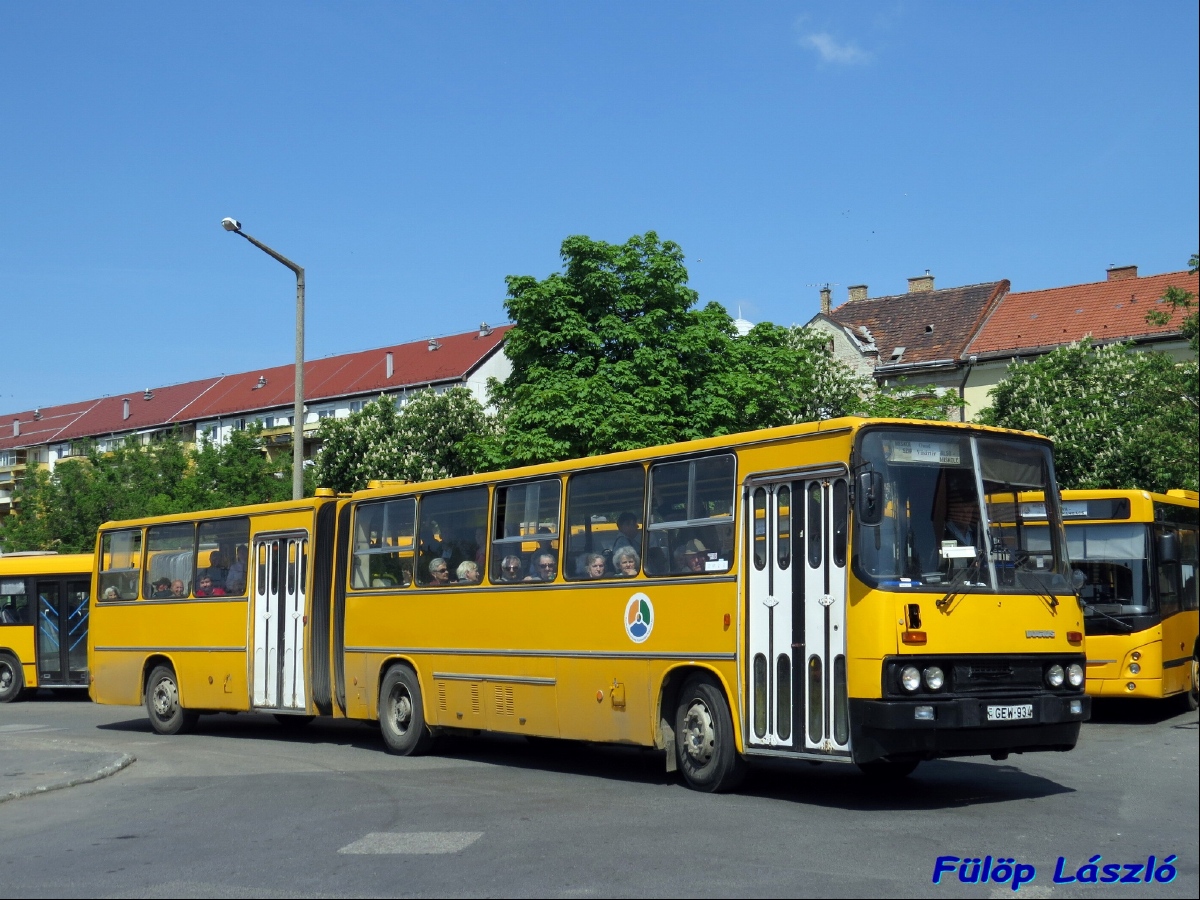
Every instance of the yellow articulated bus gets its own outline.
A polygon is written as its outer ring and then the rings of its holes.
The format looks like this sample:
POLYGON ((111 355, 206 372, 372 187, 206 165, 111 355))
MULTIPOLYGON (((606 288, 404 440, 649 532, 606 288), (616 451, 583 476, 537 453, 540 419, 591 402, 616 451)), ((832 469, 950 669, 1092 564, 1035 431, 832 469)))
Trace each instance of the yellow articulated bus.
POLYGON ((93 561, 91 554, 60 555, 55 553, 23 552, 0 556, 0 703, 18 700, 40 687, 85 689, 88 684, 87 638, 89 619, 89 593, 93 561))
POLYGON ((1050 443, 1034 435, 962 425, 847 418, 420 484, 380 483, 353 496, 105 525, 98 536, 93 628, 93 700, 145 704, 157 731, 176 732, 207 710, 232 709, 379 720, 387 748, 402 755, 423 752, 438 733, 457 729, 642 745, 666 750, 667 765, 699 790, 730 790, 754 758, 855 763, 872 774, 905 776, 924 758, 1072 749, 1090 709, 1084 690, 1083 615, 1075 594, 1057 505, 1051 500, 1047 547, 1022 553, 1010 541, 1019 495, 1036 490, 1057 498, 1050 443), (196 584, 205 547, 218 546, 223 557, 245 544, 251 564, 240 596, 157 599, 147 596, 168 553, 196 584))
MULTIPOLYGON (((1085 606, 1088 693, 1097 697, 1182 698, 1191 710, 1198 707, 1198 604, 1197 581, 1200 496, 1194 491, 1172 490, 1163 495, 1139 490, 1073 490, 1063 492, 1061 506, 1072 564, 1079 573, 1080 594, 1085 606)), ((1027 519, 1045 518, 1041 504, 1034 502, 1021 511, 1027 519)))

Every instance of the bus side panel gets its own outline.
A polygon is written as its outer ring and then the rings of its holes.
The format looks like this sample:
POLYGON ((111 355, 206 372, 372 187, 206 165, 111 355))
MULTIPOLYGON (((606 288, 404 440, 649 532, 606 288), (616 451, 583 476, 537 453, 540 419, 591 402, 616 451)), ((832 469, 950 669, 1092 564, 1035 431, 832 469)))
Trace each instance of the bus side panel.
POLYGON ((1195 610, 1186 610, 1169 617, 1162 624, 1163 688, 1164 696, 1188 690, 1190 686, 1190 665, 1197 633, 1199 613, 1195 610))
MULTIPOLYGON (((1157 626, 1134 634, 1108 635, 1095 635, 1086 637, 1086 647, 1089 663, 1087 670, 1086 693, 1096 697, 1113 697, 1162 698, 1164 694, 1164 681, 1160 676, 1163 653, 1162 626, 1157 626), (1138 663, 1141 671, 1135 674, 1130 671, 1134 651, 1139 654, 1138 663)), ((1179 666, 1186 674, 1190 674, 1187 667, 1179 666)))
POLYGON ((647 660, 560 658, 557 663, 558 716, 561 736, 570 739, 644 744, 653 743, 653 715, 651 709, 652 695, 650 673, 651 663, 647 660))
POLYGON ((12 653, 23 667, 25 685, 28 689, 37 687, 37 668, 35 652, 35 640, 34 625, 0 625, 0 651, 8 651, 12 653))
POLYGON ((144 660, 159 651, 174 659, 182 706, 190 708, 240 711, 250 708, 247 681, 247 605, 245 599, 214 601, 196 599, 174 602, 139 602, 116 605, 96 604, 92 620, 94 679, 93 699, 102 703, 139 703, 144 660))

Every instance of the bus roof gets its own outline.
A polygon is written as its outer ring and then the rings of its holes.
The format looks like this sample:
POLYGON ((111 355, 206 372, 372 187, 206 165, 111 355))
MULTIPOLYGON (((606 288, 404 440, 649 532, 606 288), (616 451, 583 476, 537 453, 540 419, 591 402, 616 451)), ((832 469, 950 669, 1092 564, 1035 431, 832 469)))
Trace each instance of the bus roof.
POLYGON ((91 572, 93 564, 93 554, 68 554, 46 553, 30 554, 23 553, 0 555, 0 575, 15 576, 54 574, 64 573, 69 574, 77 573, 84 574, 91 572))

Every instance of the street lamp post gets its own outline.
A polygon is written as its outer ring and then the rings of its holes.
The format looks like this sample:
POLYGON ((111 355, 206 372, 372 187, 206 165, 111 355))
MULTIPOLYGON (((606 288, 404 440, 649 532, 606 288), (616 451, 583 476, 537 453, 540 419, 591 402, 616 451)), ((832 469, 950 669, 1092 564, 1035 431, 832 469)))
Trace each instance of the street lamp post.
POLYGON ((240 222, 231 218, 224 218, 221 223, 225 230, 236 233, 293 271, 296 277, 295 371, 295 379, 293 429, 293 499, 298 500, 304 497, 303 472, 304 376, 304 314, 305 278, 303 268, 243 231, 240 222))

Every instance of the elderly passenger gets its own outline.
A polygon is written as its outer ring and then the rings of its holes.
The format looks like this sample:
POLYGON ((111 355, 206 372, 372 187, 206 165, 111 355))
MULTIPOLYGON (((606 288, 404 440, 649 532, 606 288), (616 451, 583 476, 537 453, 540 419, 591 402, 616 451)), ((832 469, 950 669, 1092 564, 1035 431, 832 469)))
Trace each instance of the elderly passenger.
POLYGON ((456 570, 457 582, 461 584, 479 584, 482 580, 482 576, 477 563, 471 560, 465 560, 459 564, 456 570))
POLYGON ((613 552, 613 564, 619 576, 626 577, 633 577, 637 575, 640 569, 640 559, 636 550, 629 546, 624 546, 613 552))

